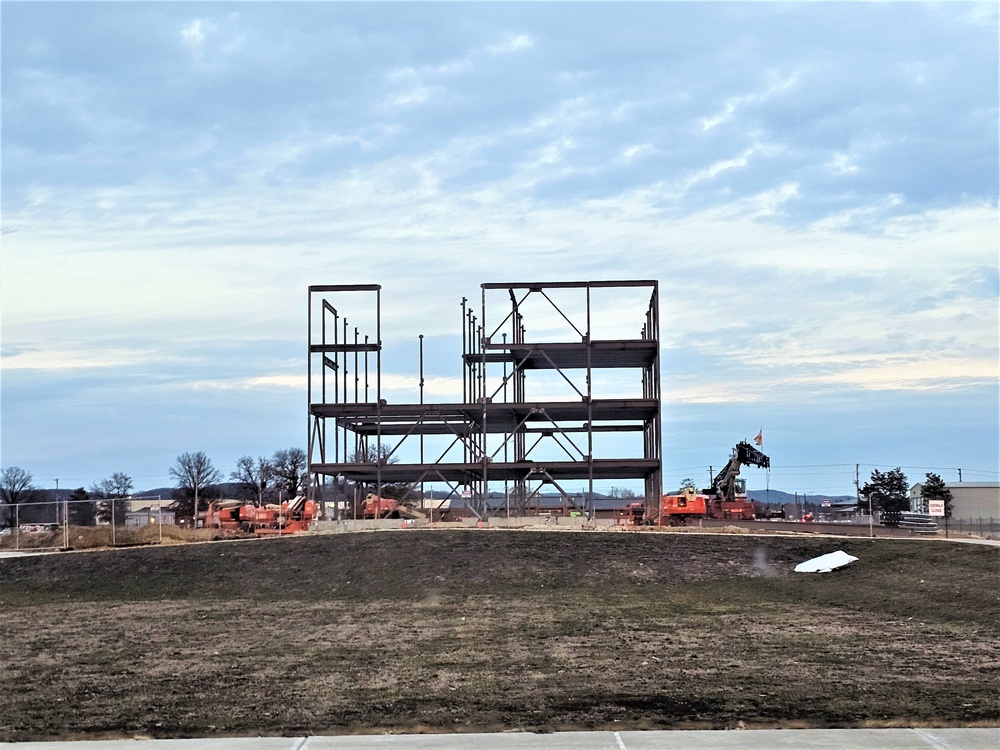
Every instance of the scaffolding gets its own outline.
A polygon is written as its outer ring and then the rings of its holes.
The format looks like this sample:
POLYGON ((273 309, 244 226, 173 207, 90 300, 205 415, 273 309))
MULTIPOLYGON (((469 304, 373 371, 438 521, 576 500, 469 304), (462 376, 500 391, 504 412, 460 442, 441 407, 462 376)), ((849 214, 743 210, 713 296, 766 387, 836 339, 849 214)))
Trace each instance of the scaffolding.
POLYGON ((457 403, 424 403, 423 335, 420 339, 419 403, 387 403, 382 391, 381 285, 309 286, 308 455, 312 492, 332 478, 380 494, 390 484, 404 497, 429 483, 447 488, 444 499, 461 498, 467 511, 483 521, 495 515, 522 516, 537 508, 543 489, 556 489, 566 511, 594 518, 595 480, 642 480, 647 509, 658 509, 662 483, 658 282, 648 280, 482 284, 479 310, 462 298, 462 400, 457 403), (625 394, 607 397, 594 385, 609 371, 616 371, 615 382, 630 382, 625 394), (345 314, 342 300, 361 297, 367 329, 351 325, 345 314), (637 320, 621 320, 625 311, 613 302, 624 296, 640 300, 643 309, 632 310, 637 320), (612 336, 595 336, 596 324, 611 320, 612 336), (571 492, 570 482, 585 482, 585 492, 571 492), (613 304, 596 304, 598 293, 613 304))

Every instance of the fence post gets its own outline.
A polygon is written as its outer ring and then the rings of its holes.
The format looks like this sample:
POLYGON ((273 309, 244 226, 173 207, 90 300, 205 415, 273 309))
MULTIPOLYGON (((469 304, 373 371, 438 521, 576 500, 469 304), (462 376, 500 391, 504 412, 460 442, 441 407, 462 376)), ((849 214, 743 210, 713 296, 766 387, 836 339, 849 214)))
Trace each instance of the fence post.
POLYGON ((19 513, 19 505, 15 505, 15 547, 16 551, 19 551, 19 538, 20 534, 19 513))

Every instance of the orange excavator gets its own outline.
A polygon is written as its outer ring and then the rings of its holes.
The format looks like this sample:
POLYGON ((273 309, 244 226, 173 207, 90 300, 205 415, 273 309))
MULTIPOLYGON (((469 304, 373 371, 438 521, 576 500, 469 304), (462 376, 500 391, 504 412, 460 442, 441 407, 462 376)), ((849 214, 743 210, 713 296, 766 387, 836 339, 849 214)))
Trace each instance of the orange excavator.
POLYGON ((205 515, 205 527, 235 530, 261 535, 284 535, 308 530, 317 515, 317 503, 302 496, 298 496, 293 499, 279 504, 267 504, 258 506, 240 501, 222 501, 210 503, 205 515))

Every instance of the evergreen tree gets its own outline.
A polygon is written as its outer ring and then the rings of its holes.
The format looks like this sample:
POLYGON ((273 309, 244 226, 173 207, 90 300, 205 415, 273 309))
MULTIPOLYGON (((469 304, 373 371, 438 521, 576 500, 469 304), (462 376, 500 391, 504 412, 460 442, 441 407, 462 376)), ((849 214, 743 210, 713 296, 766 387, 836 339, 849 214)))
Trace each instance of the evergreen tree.
POLYGON ((859 492, 871 503, 873 511, 878 511, 882 513, 882 523, 887 526, 893 526, 898 525, 901 513, 909 510, 909 502, 907 496, 907 479, 899 467, 884 473, 874 469, 869 480, 859 492))
POLYGON ((71 494, 68 499, 68 516, 70 524, 80 526, 92 526, 96 525, 97 517, 97 509, 96 504, 91 498, 90 494, 81 486, 71 494))
POLYGON ((952 514, 952 505, 953 497, 951 491, 939 475, 934 473, 926 473, 926 479, 921 488, 921 497, 926 502, 933 500, 944 500, 945 518, 951 518, 952 514))

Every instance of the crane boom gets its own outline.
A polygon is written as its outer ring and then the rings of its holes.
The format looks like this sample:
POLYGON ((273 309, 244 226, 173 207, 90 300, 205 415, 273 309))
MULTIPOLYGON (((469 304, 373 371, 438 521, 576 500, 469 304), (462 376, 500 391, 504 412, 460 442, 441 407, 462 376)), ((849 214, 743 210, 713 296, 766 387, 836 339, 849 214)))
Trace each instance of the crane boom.
POLYGON ((762 468, 769 468, 770 464, 769 458, 747 442, 741 441, 735 447, 728 462, 713 480, 713 486, 704 492, 713 493, 719 501, 730 502, 735 501, 736 495, 737 479, 742 465, 752 465, 762 468))

